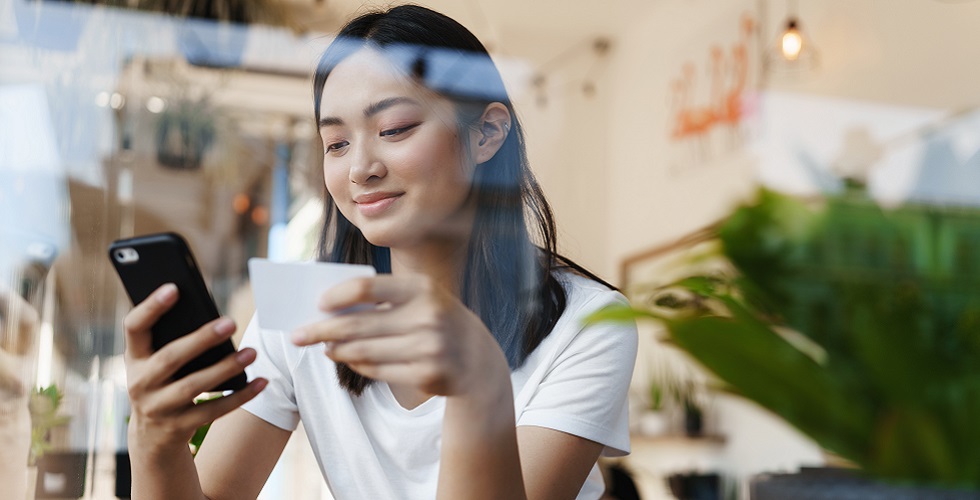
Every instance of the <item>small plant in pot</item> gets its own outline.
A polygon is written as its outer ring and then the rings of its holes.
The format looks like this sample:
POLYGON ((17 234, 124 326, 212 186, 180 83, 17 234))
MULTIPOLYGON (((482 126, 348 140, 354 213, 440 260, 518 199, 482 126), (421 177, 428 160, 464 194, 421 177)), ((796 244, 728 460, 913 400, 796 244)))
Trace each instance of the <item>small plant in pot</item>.
POLYGON ((51 449, 50 436, 50 431, 54 429, 68 424, 70 420, 69 416, 58 414, 63 396, 56 386, 52 386, 34 389, 30 396, 29 407, 31 418, 31 445, 29 459, 29 465, 34 466, 41 457, 51 449))
MULTIPOLYGON (((663 298, 641 308, 615 307, 599 312, 592 320, 652 318, 666 326, 668 341, 693 357, 717 377, 724 389, 748 399, 778 415, 827 450, 855 464, 860 487, 915 490, 915 498, 929 498, 929 487, 941 498, 976 498, 980 487, 980 266, 980 209, 911 205, 885 211, 858 186, 852 188, 814 204, 762 189, 752 204, 738 208, 715 230, 722 258, 730 263, 731 272, 688 276, 660 289, 663 298)), ((795 493, 793 498, 826 498, 795 493)))
POLYGON ((704 406, 694 386, 693 382, 688 382, 687 389, 678 394, 678 400, 683 410, 684 428, 685 434, 689 437, 698 437, 704 435, 704 406))
POLYGON ((649 400, 646 407, 643 412, 639 417, 638 431, 641 435, 650 436, 658 436, 668 433, 669 429, 669 420, 667 415, 665 406, 669 390, 664 381, 655 379, 650 381, 648 393, 649 400))

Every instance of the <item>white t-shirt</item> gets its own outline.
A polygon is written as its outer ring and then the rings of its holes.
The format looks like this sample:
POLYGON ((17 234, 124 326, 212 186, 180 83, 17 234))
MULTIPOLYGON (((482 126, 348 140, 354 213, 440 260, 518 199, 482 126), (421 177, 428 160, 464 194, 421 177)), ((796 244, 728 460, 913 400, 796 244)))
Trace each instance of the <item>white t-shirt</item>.
MULTIPOLYGON (((265 377, 270 381, 266 389, 242 408, 278 427, 292 431, 301 420, 328 486, 336 499, 430 499, 436 496, 445 397, 433 397, 410 411, 399 404, 386 383, 376 382, 368 386, 360 397, 354 397, 338 384, 334 363, 324 355, 322 345, 295 347, 286 332, 260 330, 253 316, 241 344, 258 350, 257 360, 247 369, 248 378, 265 377)), ((621 456, 629 453, 627 392, 636 356, 637 338, 635 325, 605 323, 583 327, 583 318, 606 305, 625 302, 624 296, 584 277, 568 273, 558 274, 567 294, 567 307, 552 331, 512 375, 517 426, 543 426, 604 444, 603 456, 621 456)), ((577 498, 594 500, 602 496, 605 486, 595 465, 577 498)))

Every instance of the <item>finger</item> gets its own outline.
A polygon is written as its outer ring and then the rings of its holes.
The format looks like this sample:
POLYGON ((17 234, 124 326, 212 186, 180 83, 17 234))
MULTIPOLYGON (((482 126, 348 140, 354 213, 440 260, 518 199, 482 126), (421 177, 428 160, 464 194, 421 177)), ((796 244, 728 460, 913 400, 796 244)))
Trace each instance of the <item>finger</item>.
POLYGON ((347 364, 351 369, 360 374, 371 379, 392 383, 397 383, 421 387, 428 387, 438 378, 433 365, 425 363, 387 363, 381 364, 363 363, 347 364))
POLYGON ((151 356, 148 378, 150 384, 162 384, 168 382, 174 373, 187 363, 211 348, 229 339, 235 331, 235 324, 230 318, 219 318, 204 325, 200 328, 167 344, 151 356))
POLYGON ((417 295, 424 283, 424 279, 398 277, 390 275, 382 275, 373 277, 357 278, 346 281, 331 288, 320 297, 319 306, 322 310, 329 312, 335 312, 365 303, 374 304, 385 302, 390 302, 396 304, 403 303, 417 295))
POLYGON ((172 283, 167 283, 158 288, 145 300, 136 305, 126 316, 124 322, 124 327, 126 338, 126 349, 127 355, 133 358, 147 358, 153 354, 152 343, 150 332, 151 327, 175 304, 178 298, 178 288, 172 283))
POLYGON ((244 371, 245 367, 251 364, 256 358, 256 350, 247 348, 228 356, 217 363, 201 370, 189 374, 167 385, 157 393, 160 400, 156 403, 167 408, 177 408, 185 406, 201 393, 208 392, 221 383, 244 371))
POLYGON ((445 349, 435 336, 415 335, 397 335, 393 336, 377 337, 329 344, 326 353, 334 362, 353 364, 370 363, 374 364, 403 363, 432 359, 441 355, 445 349))
POLYGON ((331 317, 325 320, 309 324, 299 328, 292 333, 292 341, 297 345, 308 345, 323 342, 330 342, 345 341, 363 338, 391 335, 405 329, 406 321, 403 310, 397 309, 374 309, 367 311, 354 312, 331 317))
POLYGON ((230 395, 206 401, 196 404, 185 413, 185 417, 195 424, 196 427, 213 421, 239 407, 259 394, 269 383, 265 378, 258 378, 249 383, 246 387, 233 393, 230 395))

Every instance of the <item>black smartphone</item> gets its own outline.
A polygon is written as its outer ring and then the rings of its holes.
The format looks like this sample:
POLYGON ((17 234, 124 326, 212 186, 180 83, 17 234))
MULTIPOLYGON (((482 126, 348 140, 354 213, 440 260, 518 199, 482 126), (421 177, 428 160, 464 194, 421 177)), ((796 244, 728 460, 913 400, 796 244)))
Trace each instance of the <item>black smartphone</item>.
MULTIPOLYGON (((219 313, 186 241, 177 233, 159 233, 114 241, 109 248, 109 257, 126 291, 134 305, 143 301, 154 291, 165 283, 174 283, 178 289, 178 300, 170 310, 163 315, 151 329, 153 350, 158 350, 168 343, 192 332, 209 322, 220 317, 219 313)), ((214 364, 236 351, 230 339, 201 354, 179 369, 173 377, 177 379, 214 364)), ((213 388, 212 391, 240 390, 246 386, 248 380, 243 372, 213 388)))

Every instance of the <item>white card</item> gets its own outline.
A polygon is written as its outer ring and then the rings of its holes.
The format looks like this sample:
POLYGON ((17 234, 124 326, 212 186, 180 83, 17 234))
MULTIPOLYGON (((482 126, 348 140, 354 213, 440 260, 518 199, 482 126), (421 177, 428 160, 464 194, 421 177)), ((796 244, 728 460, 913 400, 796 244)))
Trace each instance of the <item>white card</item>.
POLYGON ((303 325, 329 318, 330 315, 320 310, 317 305, 323 293, 338 284, 356 277, 369 277, 377 274, 372 266, 362 265, 315 262, 273 262, 266 259, 252 258, 248 262, 249 273, 256 307, 259 326, 263 329, 279 330, 289 332, 303 325))

